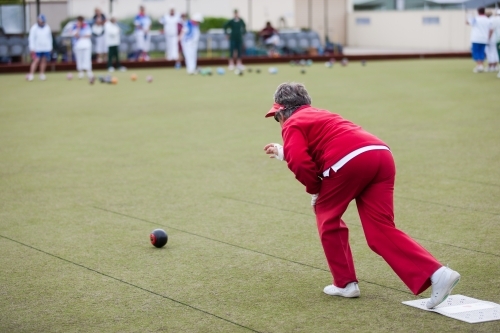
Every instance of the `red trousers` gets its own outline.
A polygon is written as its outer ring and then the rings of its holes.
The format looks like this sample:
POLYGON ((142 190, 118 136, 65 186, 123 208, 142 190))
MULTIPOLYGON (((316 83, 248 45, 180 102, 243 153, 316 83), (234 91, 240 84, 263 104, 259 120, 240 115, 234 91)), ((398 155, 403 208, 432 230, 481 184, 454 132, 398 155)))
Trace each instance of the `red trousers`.
POLYGON ((348 238, 348 229, 341 218, 351 200, 355 199, 361 222, 368 245, 374 252, 381 256, 414 294, 418 294, 424 291, 431 285, 430 276, 442 266, 428 251, 406 234, 395 227, 394 219, 393 198, 395 175, 395 165, 391 152, 387 150, 373 150, 362 153, 345 164, 337 173, 330 169, 330 176, 323 179, 321 188, 315 208, 318 229, 321 241, 333 279, 334 285, 343 289, 349 282, 357 282, 354 265, 348 238))

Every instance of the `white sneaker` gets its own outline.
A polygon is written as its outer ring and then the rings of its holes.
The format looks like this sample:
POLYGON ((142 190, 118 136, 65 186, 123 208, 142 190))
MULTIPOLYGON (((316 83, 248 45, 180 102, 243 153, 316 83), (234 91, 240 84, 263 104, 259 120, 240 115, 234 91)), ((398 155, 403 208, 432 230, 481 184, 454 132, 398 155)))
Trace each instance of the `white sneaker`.
POLYGON ((344 288, 339 288, 332 284, 325 287, 323 291, 325 294, 333 296, 340 296, 348 298, 352 298, 359 297, 360 295, 360 291, 358 285, 359 284, 355 282, 351 282, 344 288))
POLYGON ((82 70, 81 72, 78 73, 78 77, 79 79, 83 79, 84 78, 84 74, 82 70))
POLYGON ((45 81, 46 80, 46 76, 43 74, 41 74, 39 78, 40 80, 45 81))
POLYGON ((26 79, 29 81, 33 81, 34 77, 33 75, 29 74, 26 76, 26 79))
POLYGON ((426 304, 427 309, 432 309, 440 304, 445 301, 450 294, 452 290, 459 281, 460 279, 460 274, 455 271, 443 266, 439 269, 431 276, 432 288, 431 296, 429 300, 426 304))
POLYGON ((484 67, 482 66, 477 66, 473 69, 473 73, 480 73, 484 72, 484 67))
POLYGON ((122 72, 126 72, 127 70, 127 68, 123 66, 122 66, 118 69, 122 72))
POLYGON ((108 70, 108 72, 114 72, 115 70, 115 68, 113 67, 109 67, 108 70))
POLYGON ((228 66, 228 70, 231 71, 233 71, 235 68, 235 66, 231 64, 231 65, 228 66))

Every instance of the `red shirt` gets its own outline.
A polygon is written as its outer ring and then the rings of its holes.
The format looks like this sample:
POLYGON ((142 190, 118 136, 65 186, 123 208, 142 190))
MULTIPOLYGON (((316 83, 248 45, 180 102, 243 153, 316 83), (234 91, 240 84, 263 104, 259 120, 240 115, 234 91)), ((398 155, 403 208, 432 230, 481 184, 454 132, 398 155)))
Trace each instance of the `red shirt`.
POLYGON ((375 136, 365 131, 359 126, 345 119, 338 115, 325 110, 317 109, 310 106, 302 106, 293 113, 283 124, 282 133, 284 144, 284 156, 289 168, 300 182, 306 186, 306 192, 313 194, 319 193, 322 173, 348 154, 357 149, 372 145, 382 145, 387 146, 384 142, 375 136))

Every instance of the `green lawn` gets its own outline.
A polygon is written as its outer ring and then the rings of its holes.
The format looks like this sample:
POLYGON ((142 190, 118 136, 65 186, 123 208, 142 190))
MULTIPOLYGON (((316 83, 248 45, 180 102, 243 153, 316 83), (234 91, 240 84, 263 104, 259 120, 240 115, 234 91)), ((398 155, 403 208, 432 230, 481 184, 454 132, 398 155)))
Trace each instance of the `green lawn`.
POLYGON ((49 73, 47 82, 26 82, 23 75, 0 75, 0 332, 454 332, 499 332, 500 322, 469 324, 402 305, 402 301, 416 299, 385 263, 367 247, 354 204, 346 213, 361 291, 360 299, 328 298, 321 290, 332 281, 318 238, 308 195, 284 164, 267 158, 261 149, 267 142, 282 142, 278 124, 263 116, 272 104, 272 94, 279 83, 292 80, 305 82, 316 106, 339 113, 380 137, 391 146, 398 169, 395 198, 397 225, 419 241, 441 261, 463 274, 455 293, 500 303, 500 82, 493 73, 473 75, 470 60, 407 61, 352 63, 347 67, 314 65, 302 76, 297 67, 279 66, 279 74, 257 73, 206 77, 189 75, 172 69, 140 70, 114 74, 121 80, 117 86, 65 80, 66 73, 49 73), (170 237, 166 248, 156 249, 149 242, 149 232, 163 227, 170 237), (136 72, 140 79, 134 83, 127 78, 136 72), (145 83, 145 76, 154 75, 154 83, 145 83))

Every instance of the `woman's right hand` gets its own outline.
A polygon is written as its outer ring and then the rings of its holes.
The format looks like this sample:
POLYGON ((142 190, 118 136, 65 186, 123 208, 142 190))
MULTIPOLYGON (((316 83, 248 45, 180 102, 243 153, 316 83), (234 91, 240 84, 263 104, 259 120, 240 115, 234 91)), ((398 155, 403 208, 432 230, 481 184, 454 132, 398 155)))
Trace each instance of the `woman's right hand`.
POLYGON ((276 158, 278 154, 278 149, 275 145, 274 143, 268 143, 264 148, 265 153, 272 156, 269 157, 271 158, 276 158))
POLYGON ((281 144, 274 143, 270 143, 265 146, 264 149, 266 153, 266 154, 271 155, 270 158, 274 158, 281 161, 284 161, 284 153, 283 146, 279 145, 281 144))

